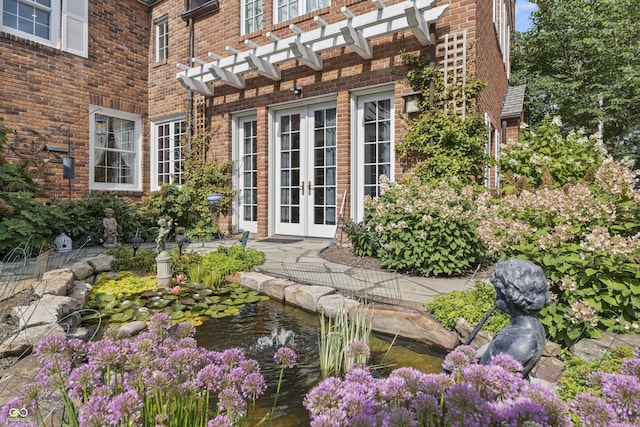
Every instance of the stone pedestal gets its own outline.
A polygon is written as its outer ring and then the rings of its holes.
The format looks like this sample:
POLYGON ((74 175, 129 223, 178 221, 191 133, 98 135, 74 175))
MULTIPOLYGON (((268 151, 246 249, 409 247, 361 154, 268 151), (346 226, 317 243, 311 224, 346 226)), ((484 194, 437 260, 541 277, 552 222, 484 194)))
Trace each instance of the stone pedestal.
POLYGON ((172 259, 170 255, 167 251, 163 251, 156 257, 157 267, 157 286, 169 286, 172 280, 171 269, 171 263, 172 259))

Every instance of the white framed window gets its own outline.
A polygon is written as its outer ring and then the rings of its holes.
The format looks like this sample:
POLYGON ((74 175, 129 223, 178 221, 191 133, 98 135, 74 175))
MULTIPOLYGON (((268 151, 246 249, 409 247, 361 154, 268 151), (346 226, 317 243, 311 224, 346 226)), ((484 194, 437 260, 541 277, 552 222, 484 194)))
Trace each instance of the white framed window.
POLYGON ((330 6, 330 0, 274 0, 274 22, 275 24, 292 19, 315 10, 330 6))
POLYGON ((2 0, 2 30, 12 34, 16 35, 48 45, 57 46, 60 28, 60 0, 2 0))
POLYGON ((168 26, 168 18, 164 17, 156 21, 154 26, 155 28, 155 58, 156 62, 163 62, 167 61, 168 57, 168 43, 169 39, 168 26))
POLYGON ((242 34, 248 34, 255 31, 261 30, 263 26, 262 22, 263 18, 263 5, 262 0, 242 0, 242 34))
POLYGON ((152 180, 151 185, 152 189, 157 189, 163 184, 175 184, 182 185, 184 181, 185 140, 187 129, 186 123, 184 119, 180 118, 160 123, 154 124, 152 131, 152 160, 153 164, 152 171, 152 180))
POLYGON ((62 49, 67 52, 86 57, 88 56, 88 0, 0 0, 2 11, 0 18, 0 30, 14 35, 47 45, 62 49))
POLYGON ((141 128, 142 116, 102 107, 92 106, 91 111, 95 111, 90 116, 90 188, 100 190, 120 190, 139 191, 141 187, 141 169, 140 165, 141 157, 141 128))

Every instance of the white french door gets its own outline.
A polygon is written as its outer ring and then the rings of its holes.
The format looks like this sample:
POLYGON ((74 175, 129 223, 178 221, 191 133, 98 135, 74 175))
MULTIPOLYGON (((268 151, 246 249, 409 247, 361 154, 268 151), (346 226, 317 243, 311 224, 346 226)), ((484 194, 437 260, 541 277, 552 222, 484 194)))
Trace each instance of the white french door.
POLYGON ((254 117, 246 117, 238 119, 238 187, 240 191, 238 199, 238 225, 239 229, 255 233, 257 232, 257 217, 258 213, 257 188, 257 180, 258 176, 257 165, 257 119, 254 117))
POLYGON ((356 222, 364 219, 364 197, 376 197, 380 195, 380 177, 385 176, 390 180, 394 180, 394 143, 393 139, 394 131, 394 96, 392 92, 358 97, 355 128, 356 139, 355 156, 355 169, 356 189, 355 214, 356 222))
POLYGON ((335 232, 337 216, 337 112, 335 104, 319 104, 300 108, 278 111, 275 115, 275 233, 280 234, 315 237, 332 237, 335 232))

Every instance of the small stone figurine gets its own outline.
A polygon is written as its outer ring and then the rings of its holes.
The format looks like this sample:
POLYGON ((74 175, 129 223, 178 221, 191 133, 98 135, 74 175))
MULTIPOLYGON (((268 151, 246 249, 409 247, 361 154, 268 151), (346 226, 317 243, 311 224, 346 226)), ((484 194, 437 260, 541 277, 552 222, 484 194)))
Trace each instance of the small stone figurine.
POLYGON ((172 219, 167 220, 161 217, 158 221, 159 230, 158 228, 158 235, 155 240, 156 244, 156 252, 160 253, 166 249, 166 245, 167 237, 172 227, 173 223, 172 219))
POLYGON ((113 217, 114 213, 114 210, 110 208, 106 208, 104 211, 105 216, 103 219, 103 224, 104 230, 103 237, 104 241, 103 243, 103 247, 108 248, 115 248, 119 246, 118 241, 118 227, 117 220, 113 217))
POLYGON ((511 324, 502 329, 490 343, 478 350, 478 354, 481 364, 488 364, 493 357, 501 353, 506 353, 518 360, 523 366, 522 376, 527 378, 531 370, 540 359, 546 340, 544 328, 536 316, 549 299, 549 292, 546 278, 541 267, 529 261, 516 259, 498 261, 490 278, 490 282, 494 285, 496 293, 496 308, 511 316, 511 324))

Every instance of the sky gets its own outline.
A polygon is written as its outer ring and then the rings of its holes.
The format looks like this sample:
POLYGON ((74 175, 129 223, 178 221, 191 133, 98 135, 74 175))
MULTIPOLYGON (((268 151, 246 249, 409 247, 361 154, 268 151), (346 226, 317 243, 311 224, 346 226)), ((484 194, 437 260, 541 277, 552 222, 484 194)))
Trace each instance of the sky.
POLYGON ((522 32, 527 31, 530 27, 530 22, 529 18, 532 11, 535 10, 536 6, 528 1, 524 0, 516 0, 516 9, 515 14, 516 20, 515 27, 516 31, 522 32))

